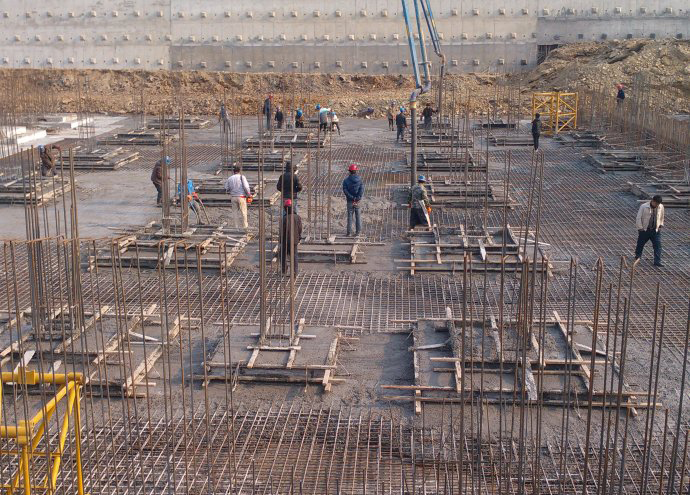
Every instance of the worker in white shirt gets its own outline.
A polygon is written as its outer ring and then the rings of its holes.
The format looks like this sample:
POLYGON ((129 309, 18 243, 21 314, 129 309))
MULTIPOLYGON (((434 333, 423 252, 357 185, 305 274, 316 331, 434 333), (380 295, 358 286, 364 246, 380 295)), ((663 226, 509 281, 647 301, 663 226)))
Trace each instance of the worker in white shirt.
POLYGON ((661 260, 661 231, 664 221, 664 206, 661 204, 663 200, 660 195, 656 195, 648 202, 642 203, 638 211, 636 219, 636 224, 638 231, 638 238, 635 253, 635 259, 641 258, 644 246, 647 242, 651 240, 654 252, 654 265, 658 267, 663 267, 661 260))
POLYGON ((231 197, 233 213, 233 217, 235 228, 239 228, 238 223, 238 217, 237 212, 241 213, 243 229, 248 230, 247 209, 247 204, 252 202, 251 190, 248 182, 245 176, 240 173, 240 167, 234 167, 233 171, 233 175, 226 180, 224 186, 226 191, 231 197))

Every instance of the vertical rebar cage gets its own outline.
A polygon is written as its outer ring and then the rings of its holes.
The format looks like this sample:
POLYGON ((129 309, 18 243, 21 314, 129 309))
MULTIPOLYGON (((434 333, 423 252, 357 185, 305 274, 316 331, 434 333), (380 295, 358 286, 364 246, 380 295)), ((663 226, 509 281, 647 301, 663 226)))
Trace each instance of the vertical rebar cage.
POLYGON ((542 119, 542 133, 546 135, 555 135, 563 131, 572 130, 577 128, 578 92, 541 92, 539 93, 533 93, 532 102, 532 116, 539 112, 542 119))

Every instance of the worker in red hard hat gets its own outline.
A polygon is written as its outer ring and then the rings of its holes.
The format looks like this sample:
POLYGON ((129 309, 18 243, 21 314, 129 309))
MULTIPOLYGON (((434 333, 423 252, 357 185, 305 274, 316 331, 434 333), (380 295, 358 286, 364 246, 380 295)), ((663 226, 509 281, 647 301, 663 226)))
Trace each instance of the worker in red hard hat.
POLYGON ((364 191, 364 185, 361 178, 358 174, 358 164, 351 164, 348 169, 349 175, 343 182, 343 192, 346 198, 347 210, 347 235, 349 238, 352 234, 352 223, 353 217, 355 222, 355 236, 359 236, 361 232, 361 223, 360 204, 364 191))
POLYGON ((283 274, 287 274, 287 261, 290 260, 290 275, 298 276, 298 247, 302 234, 302 220, 300 216, 292 210, 292 199, 286 199, 283 204, 284 214, 282 218, 280 233, 280 247, 281 269, 283 274))

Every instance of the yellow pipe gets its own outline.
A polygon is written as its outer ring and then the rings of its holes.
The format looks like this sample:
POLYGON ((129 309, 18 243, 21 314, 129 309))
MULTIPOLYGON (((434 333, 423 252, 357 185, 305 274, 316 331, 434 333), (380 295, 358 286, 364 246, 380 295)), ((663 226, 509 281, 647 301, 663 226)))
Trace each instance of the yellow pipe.
POLYGON ((24 495, 30 495, 31 493, 30 477, 29 462, 28 447, 25 446, 22 451, 22 464, 24 479, 24 495))
POLYGON ((13 382, 18 384, 35 385, 41 383, 63 385, 70 381, 74 381, 83 384, 83 373, 66 373, 61 374, 49 373, 40 373, 34 370, 23 370, 25 371, 9 372, 1 372, 1 378, 2 382, 13 382))
POLYGON ((76 384, 71 380, 67 385, 59 389, 56 394, 30 421, 33 427, 34 427, 43 420, 44 412, 54 410, 58 403, 69 391, 73 389, 76 384))
MULTIPOLYGON (((69 428, 69 419, 75 400, 73 392, 71 390, 67 404, 67 410, 62 423, 60 431, 58 448, 61 454, 64 452, 64 446, 69 428)), ((61 461, 61 457, 57 457, 52 467, 50 483, 51 486, 55 486, 59 472, 61 461)))
POLYGON ((74 410, 75 430, 75 444, 77 467, 78 495, 84 495, 84 488, 81 455, 81 443, 80 432, 81 428, 80 426, 81 422, 80 417, 80 387, 75 387, 75 406, 74 410))

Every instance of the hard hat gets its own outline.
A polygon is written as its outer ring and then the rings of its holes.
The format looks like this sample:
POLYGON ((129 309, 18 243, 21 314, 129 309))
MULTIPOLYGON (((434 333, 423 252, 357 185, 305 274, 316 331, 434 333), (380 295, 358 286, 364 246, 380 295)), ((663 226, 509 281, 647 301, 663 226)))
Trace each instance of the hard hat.
POLYGON ((318 111, 321 107, 321 105, 319 104, 318 105, 317 103, 316 108, 318 111))
POLYGON ((169 156, 165 156, 165 164, 167 165, 171 165, 172 161, 170 157, 169 156))
POLYGON ((622 83, 618 83, 617 86, 618 89, 623 89, 623 87, 624 87, 622 83))
POLYGON ((401 106, 400 109, 399 107, 400 112, 405 112, 405 108, 401 106))
POLYGON ((39 145, 38 148, 39 152, 43 152, 45 150, 45 146, 43 145, 39 145))
POLYGON ((291 199, 286 199, 284 202, 284 207, 290 207, 292 206, 292 202, 291 199))
POLYGON ((358 170, 358 166, 355 164, 351 164, 348 169, 351 172, 356 171, 358 170))
POLYGON ((424 175, 419 175, 417 179, 419 183, 420 182, 426 182, 426 179, 424 175))

